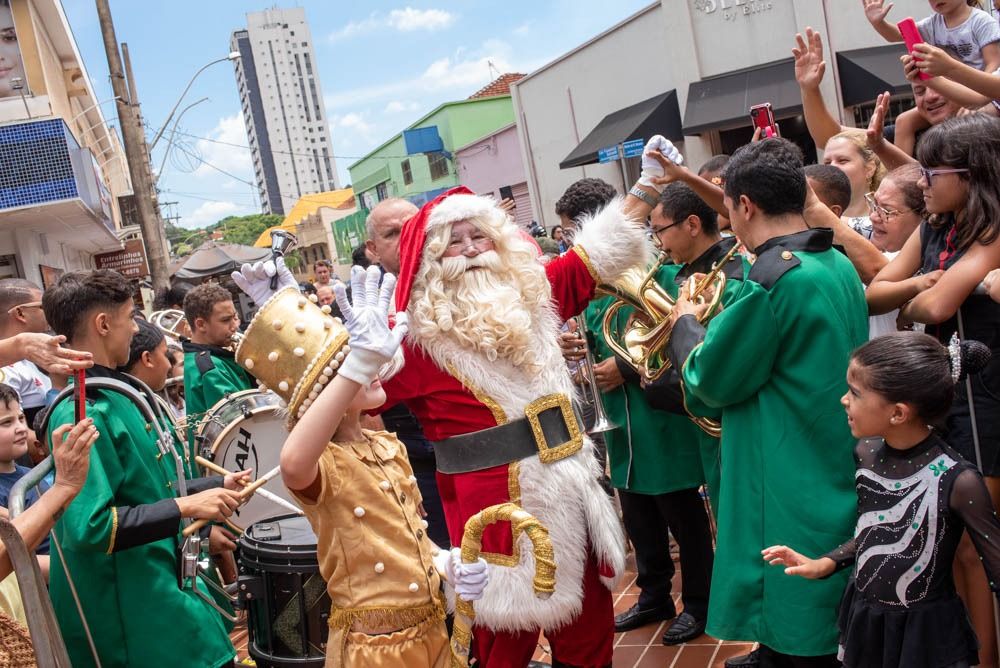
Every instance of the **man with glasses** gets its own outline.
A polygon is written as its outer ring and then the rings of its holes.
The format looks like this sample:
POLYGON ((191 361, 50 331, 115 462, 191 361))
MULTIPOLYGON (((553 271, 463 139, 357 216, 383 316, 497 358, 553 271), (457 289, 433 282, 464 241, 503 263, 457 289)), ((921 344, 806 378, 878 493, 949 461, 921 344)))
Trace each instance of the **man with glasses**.
MULTIPOLYGON (((0 339, 7 339, 23 333, 45 334, 50 330, 41 306, 42 290, 32 282, 18 278, 0 279, 0 339)), ((22 406, 29 425, 37 413, 45 406, 45 396, 52 386, 50 378, 32 362, 25 359, 0 368, 0 381, 13 387, 19 394, 22 406)))

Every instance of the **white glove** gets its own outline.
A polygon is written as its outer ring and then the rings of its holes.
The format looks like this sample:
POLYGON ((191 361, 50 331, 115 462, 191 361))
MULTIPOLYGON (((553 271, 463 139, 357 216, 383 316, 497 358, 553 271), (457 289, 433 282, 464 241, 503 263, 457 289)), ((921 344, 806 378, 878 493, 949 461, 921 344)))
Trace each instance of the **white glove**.
POLYGON ((661 135, 654 135, 645 145, 641 161, 641 174, 638 183, 646 187, 652 188, 661 193, 665 186, 654 183, 652 179, 664 177, 664 172, 662 165, 654 158, 647 154, 651 152, 658 151, 677 165, 683 164, 683 156, 671 142, 661 135))
POLYGON ((243 264, 240 270, 232 272, 231 276, 236 285, 259 306, 265 302, 275 293, 287 287, 293 287, 298 291, 298 284, 294 277, 285 265, 283 256, 279 256, 276 261, 259 261, 253 264, 243 264), (271 280, 277 273, 278 279, 277 289, 272 290, 270 286, 271 280))
POLYGON ((396 281, 395 276, 387 273, 383 278, 379 267, 373 265, 366 270, 354 265, 351 274, 352 303, 347 299, 345 286, 339 283, 334 286, 335 296, 349 334, 350 352, 339 368, 338 374, 363 385, 371 383, 377 376, 380 368, 392 360, 408 330, 406 312, 396 313, 396 326, 389 330, 388 311, 396 281), (378 284, 381 278, 381 290, 378 284))
POLYGON ((457 596, 468 602, 480 599, 489 581, 489 571, 487 563, 484 559, 480 558, 474 563, 468 564, 462 561, 460 548, 454 548, 450 551, 441 551, 434 558, 435 565, 444 578, 455 590, 457 596))

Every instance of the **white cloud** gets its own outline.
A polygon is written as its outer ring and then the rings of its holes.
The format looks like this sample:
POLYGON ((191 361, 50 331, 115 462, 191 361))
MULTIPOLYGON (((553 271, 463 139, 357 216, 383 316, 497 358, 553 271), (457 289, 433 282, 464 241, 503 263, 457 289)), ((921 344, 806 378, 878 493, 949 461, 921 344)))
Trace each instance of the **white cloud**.
POLYGON ((250 212, 245 205, 240 205, 230 201, 212 201, 203 203, 191 212, 181 218, 181 225, 186 228, 200 228, 217 222, 226 216, 250 212))
POLYGON ((530 31, 532 23, 531 21, 526 21, 512 30, 513 34, 517 35, 522 37, 528 35, 530 31))
POLYGON ((415 9, 407 6, 401 9, 393 9, 387 14, 373 12, 368 18, 358 21, 352 21, 329 35, 329 41, 336 42, 384 29, 392 29, 400 32, 429 31, 441 30, 449 27, 456 21, 456 15, 444 10, 434 9, 415 9))
POLYGON ((252 180, 253 170, 251 154, 249 148, 243 148, 247 143, 247 137, 241 113, 221 118, 214 129, 208 134, 208 138, 216 141, 198 140, 196 144, 196 154, 202 159, 202 163, 194 171, 195 176, 203 176, 219 173, 213 166, 247 180, 252 180))
POLYGON ((548 60, 523 61, 514 57, 512 46, 500 40, 491 39, 484 42, 480 48, 468 54, 462 49, 457 49, 454 55, 433 61, 421 74, 404 78, 390 83, 347 90, 325 96, 327 110, 355 109, 359 106, 386 99, 417 98, 442 91, 454 91, 459 98, 468 96, 491 81, 497 71, 504 73, 519 71, 528 73, 548 60), (491 76, 490 61, 493 65, 493 73, 491 76))
POLYGON ((412 112, 416 111, 420 108, 420 104, 414 101, 409 101, 391 100, 386 106, 383 113, 390 113, 390 114, 406 112, 412 112))
MULTIPOLYGON (((329 117, 329 122, 332 128, 338 128, 360 135, 366 139, 371 140, 377 127, 367 120, 367 113, 363 112, 350 112, 342 115, 334 115, 329 117)), ((344 133, 336 133, 341 137, 344 133)))
POLYGON ((437 30, 449 27, 454 23, 456 16, 446 11, 436 9, 420 10, 409 7, 402 9, 395 9, 390 11, 388 18, 388 24, 397 30, 407 32, 419 30, 437 30))

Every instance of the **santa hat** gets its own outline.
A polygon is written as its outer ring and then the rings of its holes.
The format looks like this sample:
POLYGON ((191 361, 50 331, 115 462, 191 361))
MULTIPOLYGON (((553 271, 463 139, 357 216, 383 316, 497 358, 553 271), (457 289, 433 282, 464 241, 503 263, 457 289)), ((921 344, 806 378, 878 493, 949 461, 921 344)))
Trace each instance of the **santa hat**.
POLYGON ((400 268, 395 293, 396 311, 406 311, 415 278, 419 271, 427 232, 442 225, 480 216, 495 206, 491 199, 476 196, 471 190, 463 186, 458 186, 447 191, 424 205, 415 215, 405 222, 401 230, 399 246, 400 268))

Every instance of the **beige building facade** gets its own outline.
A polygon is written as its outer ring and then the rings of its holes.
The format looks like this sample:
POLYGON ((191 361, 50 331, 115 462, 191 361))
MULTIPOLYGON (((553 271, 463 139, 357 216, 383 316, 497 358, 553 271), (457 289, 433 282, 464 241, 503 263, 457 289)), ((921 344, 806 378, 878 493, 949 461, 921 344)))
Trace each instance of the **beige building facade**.
POLYGON ((93 268, 93 255, 122 249, 119 197, 131 194, 126 160, 118 136, 101 109, 112 109, 113 100, 98 100, 59 0, 10 0, 7 6, 0 5, 0 28, 4 46, 0 47, 0 277, 23 277, 45 286, 52 283, 62 271, 93 268))
MULTIPOLYGON (((822 90, 829 106, 846 126, 865 120, 877 93, 889 89, 904 106, 911 95, 897 60, 903 45, 889 45, 868 25, 860 2, 849 0, 658 0, 511 86, 522 153, 534 212, 546 228, 558 223, 553 206, 567 186, 583 177, 600 177, 621 190, 638 176, 639 158, 599 163, 599 150, 632 139, 647 139, 653 134, 663 134, 679 145, 689 165, 696 168, 715 153, 730 152, 750 139, 749 106, 771 102, 783 134, 803 146, 808 158, 817 155, 802 121, 799 91, 794 79, 791 51, 796 33, 810 26, 823 33, 827 71, 822 90)), ((898 0, 889 18, 923 17, 931 11, 925 0, 898 0)))

